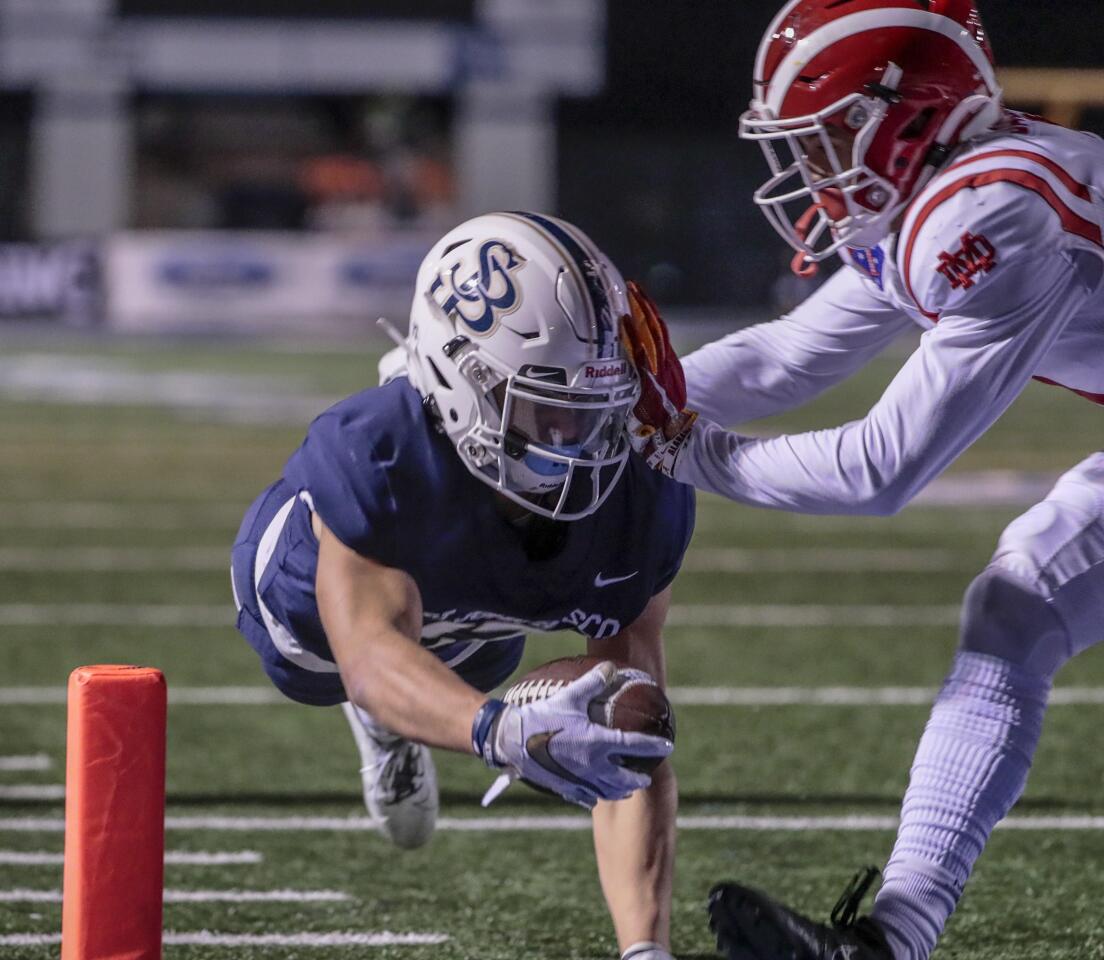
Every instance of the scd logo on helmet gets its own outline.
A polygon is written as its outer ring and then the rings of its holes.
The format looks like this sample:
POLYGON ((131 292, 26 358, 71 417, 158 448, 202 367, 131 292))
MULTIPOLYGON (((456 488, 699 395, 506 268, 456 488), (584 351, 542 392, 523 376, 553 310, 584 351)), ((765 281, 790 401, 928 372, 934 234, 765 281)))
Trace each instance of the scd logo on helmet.
POLYGON ((478 271, 458 282, 457 273, 462 267, 461 261, 441 273, 430 287, 430 294, 446 314, 458 316, 475 334, 486 334, 492 329, 500 317, 515 311, 522 303, 522 294, 513 276, 527 261, 502 241, 492 240, 484 243, 478 252, 478 271))

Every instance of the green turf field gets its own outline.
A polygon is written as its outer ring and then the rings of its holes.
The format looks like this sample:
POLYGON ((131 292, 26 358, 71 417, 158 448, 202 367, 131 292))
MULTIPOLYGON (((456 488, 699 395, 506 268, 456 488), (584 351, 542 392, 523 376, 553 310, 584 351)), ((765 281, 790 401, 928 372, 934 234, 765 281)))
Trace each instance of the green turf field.
MULTIPOLYGON (((489 772, 468 758, 438 755, 446 827, 426 850, 401 855, 372 833, 334 828, 363 815, 355 750, 339 711, 272 702, 253 652, 233 630, 226 555, 241 513, 299 441, 311 411, 373 380, 375 358, 355 349, 21 340, 0 345, 0 935, 57 933, 61 905, 11 893, 59 889, 61 866, 15 862, 24 854, 61 851, 59 786, 64 776, 65 709, 56 700, 71 668, 91 662, 135 662, 159 666, 181 700, 170 707, 167 849, 238 854, 243 863, 168 864, 165 887, 173 891, 291 891, 286 902, 166 903, 165 929, 179 933, 260 934, 386 931, 445 934, 444 943, 372 948, 166 946, 166 957, 245 957, 568 958, 615 957, 615 945, 600 897, 584 823, 537 831, 527 818, 576 815, 562 805, 515 787, 487 814, 477 806, 489 772), (243 688, 242 703, 189 703, 222 687, 243 688), (471 829, 473 817, 487 820, 510 830, 471 829)), ((712 956, 703 910, 706 890, 717 879, 737 878, 765 886, 823 915, 855 868, 884 860, 892 841, 891 823, 926 712, 923 690, 908 705, 867 703, 871 690, 935 687, 955 647, 954 606, 1018 507, 988 501, 979 487, 977 504, 955 507, 912 506, 894 519, 819 519, 752 511, 706 497, 667 633, 670 680, 681 700, 676 761, 687 828, 681 833, 674 927, 679 957, 712 956), (797 702, 839 686, 850 704, 763 703, 783 688, 797 702), (867 829, 797 829, 824 818, 862 817, 867 829)), ((1104 830, 1071 830, 1066 818, 1048 829, 998 831, 936 956, 969 960, 1104 957, 1104 830)), ((1097 733, 1104 718, 1104 655, 1095 650, 1071 665, 1059 682, 1084 694, 1052 709, 1019 818, 1104 815, 1104 766, 1097 733)), ((1033 385, 1012 412, 950 472, 968 486, 980 471, 1010 470, 1055 476, 1098 444, 1100 409, 1059 390, 1033 385)), ((813 406, 763 429, 827 426, 861 414, 900 360, 889 358, 813 406)), ((582 649, 579 637, 533 636, 526 665, 582 649)), ((0 946, 4 960, 56 957, 57 946, 0 946)))

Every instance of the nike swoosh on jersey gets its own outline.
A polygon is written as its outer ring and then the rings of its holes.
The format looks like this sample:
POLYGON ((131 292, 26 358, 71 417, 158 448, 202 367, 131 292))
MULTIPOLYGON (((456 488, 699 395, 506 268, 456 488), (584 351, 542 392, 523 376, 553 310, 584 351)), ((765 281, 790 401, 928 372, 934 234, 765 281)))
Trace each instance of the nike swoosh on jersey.
POLYGON ((594 587, 600 588, 628 580, 636 576, 639 571, 634 571, 626 576, 604 578, 601 573, 597 574, 594 581, 594 587))

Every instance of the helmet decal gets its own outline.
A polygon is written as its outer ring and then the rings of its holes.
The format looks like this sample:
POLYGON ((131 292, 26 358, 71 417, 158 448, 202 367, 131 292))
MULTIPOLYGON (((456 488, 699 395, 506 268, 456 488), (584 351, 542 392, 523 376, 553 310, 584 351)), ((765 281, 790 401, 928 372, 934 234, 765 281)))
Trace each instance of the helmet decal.
POLYGON ((513 313, 521 304, 523 295, 513 276, 527 261, 503 241, 492 239, 483 243, 478 254, 479 270, 458 283, 455 272, 462 266, 459 262, 441 271, 435 279, 430 289, 430 295, 446 314, 463 323, 476 335, 485 335, 491 331, 501 316, 513 313))
POLYGON ((593 340, 597 345, 600 357, 612 356, 611 348, 615 343, 619 317, 615 317, 607 290, 608 279, 604 277, 600 263, 585 250, 577 240, 557 222, 536 213, 519 211, 515 214, 537 224, 550 234, 561 245, 571 258, 585 284, 594 314, 593 340))

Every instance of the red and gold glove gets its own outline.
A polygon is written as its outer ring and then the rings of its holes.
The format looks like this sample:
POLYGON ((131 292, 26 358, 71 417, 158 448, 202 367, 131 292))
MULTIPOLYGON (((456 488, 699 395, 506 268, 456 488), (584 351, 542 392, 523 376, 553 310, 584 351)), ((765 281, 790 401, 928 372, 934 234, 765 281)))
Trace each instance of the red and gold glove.
POLYGON ((641 397, 627 420, 632 447, 644 457, 649 466, 668 476, 674 476, 676 462, 690 440, 697 413, 685 409, 687 399, 685 377, 680 361, 671 344, 667 328, 651 298, 634 281, 628 281, 628 294, 631 310, 621 321, 621 339, 641 381, 641 397))

